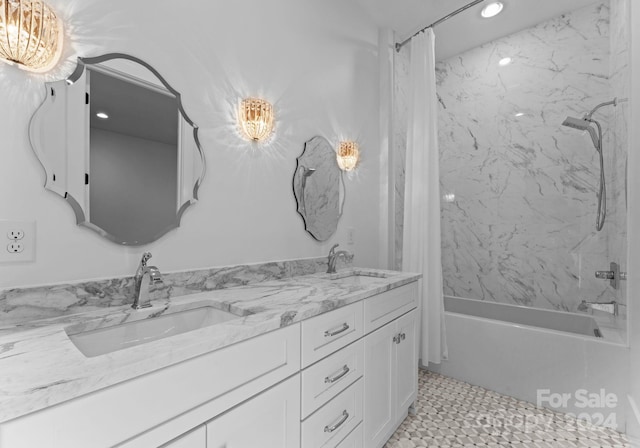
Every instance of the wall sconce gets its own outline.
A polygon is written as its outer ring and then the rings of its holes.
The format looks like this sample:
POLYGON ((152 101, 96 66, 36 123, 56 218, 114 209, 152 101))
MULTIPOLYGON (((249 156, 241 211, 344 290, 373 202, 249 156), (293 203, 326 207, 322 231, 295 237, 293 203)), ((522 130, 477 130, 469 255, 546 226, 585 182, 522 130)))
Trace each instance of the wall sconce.
POLYGON ((239 107, 238 119, 240 128, 244 137, 253 141, 262 141, 271 135, 274 125, 274 116, 272 104, 262 99, 256 98, 248 98, 242 100, 239 107))
POLYGON ((358 163, 359 159, 359 148, 357 143, 353 141, 341 141, 338 148, 337 155, 337 162, 341 170, 348 172, 354 170, 358 163))
POLYGON ((63 35, 61 22, 53 11, 42 0, 0 0, 0 59, 10 64, 15 64, 22 69, 34 72, 45 72, 53 68, 58 61, 62 50, 62 39, 63 35))

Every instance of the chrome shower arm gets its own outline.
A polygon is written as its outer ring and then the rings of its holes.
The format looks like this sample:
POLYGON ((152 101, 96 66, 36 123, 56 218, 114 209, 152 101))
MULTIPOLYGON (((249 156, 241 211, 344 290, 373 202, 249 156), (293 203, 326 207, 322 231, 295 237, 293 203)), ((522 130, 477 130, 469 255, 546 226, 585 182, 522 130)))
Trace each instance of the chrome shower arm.
POLYGON ((618 98, 614 98, 612 101, 604 102, 599 104, 588 113, 584 118, 586 120, 591 120, 592 115, 598 110, 603 107, 611 105, 616 106, 617 106, 618 102, 618 98))

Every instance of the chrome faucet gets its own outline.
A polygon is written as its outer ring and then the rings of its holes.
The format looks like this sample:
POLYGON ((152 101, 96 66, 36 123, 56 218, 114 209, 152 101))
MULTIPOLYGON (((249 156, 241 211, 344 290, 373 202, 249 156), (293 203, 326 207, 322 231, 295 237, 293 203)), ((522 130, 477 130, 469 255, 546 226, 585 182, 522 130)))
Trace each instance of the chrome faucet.
POLYGON ((580 311, 585 312, 589 310, 589 309, 603 311, 611 314, 614 316, 619 316, 619 306, 625 306, 625 305, 614 300, 607 302, 591 302, 583 300, 579 305, 577 309, 580 311))
POLYGON ((342 256, 345 260, 347 256, 350 255, 348 251, 341 250, 336 252, 335 250, 340 244, 336 244, 331 247, 328 257, 328 266, 327 273, 329 274, 336 273, 336 265, 337 259, 342 256))
POLYGON ((134 277, 135 287, 135 294, 132 308, 137 310, 151 306, 148 286, 143 288, 144 278, 149 277, 149 286, 155 284, 162 282, 162 276, 158 268, 154 266, 148 266, 147 263, 152 256, 151 252, 145 252, 142 257, 134 277))

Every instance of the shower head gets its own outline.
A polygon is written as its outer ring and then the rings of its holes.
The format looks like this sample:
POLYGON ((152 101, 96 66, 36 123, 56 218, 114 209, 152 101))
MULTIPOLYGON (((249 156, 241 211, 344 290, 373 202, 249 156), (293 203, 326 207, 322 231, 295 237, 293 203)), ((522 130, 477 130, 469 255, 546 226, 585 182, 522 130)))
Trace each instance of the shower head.
POLYGON ((587 130, 590 126, 592 124, 584 119, 580 119, 572 117, 567 117, 562 124, 563 126, 567 126, 573 128, 584 131, 585 130, 587 130))
POLYGON ((589 120, 585 119, 580 119, 572 117, 567 117, 561 125, 584 131, 588 131, 590 135, 595 148, 599 151, 600 149, 600 140, 596 131, 591 125, 593 123, 589 120))

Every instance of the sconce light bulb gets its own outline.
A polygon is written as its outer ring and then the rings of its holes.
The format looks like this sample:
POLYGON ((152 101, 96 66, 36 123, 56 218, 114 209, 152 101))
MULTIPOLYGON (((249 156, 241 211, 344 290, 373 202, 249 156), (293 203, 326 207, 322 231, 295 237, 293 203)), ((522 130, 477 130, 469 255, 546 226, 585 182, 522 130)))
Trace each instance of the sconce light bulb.
POLYGON ((337 162, 341 170, 349 172, 353 171, 356 167, 359 161, 359 148, 357 143, 353 141, 341 141, 338 148, 337 153, 337 162))
POLYGON ((246 139, 257 142, 264 140, 270 136, 273 131, 275 118, 274 115, 273 106, 268 102, 262 99, 256 98, 248 98, 242 100, 239 107, 238 116, 238 123, 242 134, 246 139))
POLYGON ((42 0, 0 0, 0 59, 10 64, 15 64, 22 69, 34 72, 45 72, 51 70, 57 63, 61 55, 63 32, 61 22, 51 8, 42 0))

